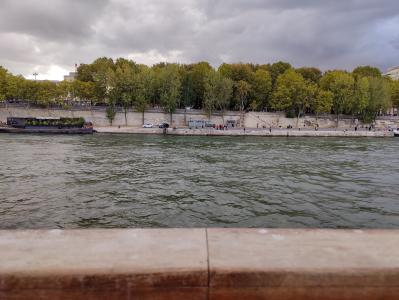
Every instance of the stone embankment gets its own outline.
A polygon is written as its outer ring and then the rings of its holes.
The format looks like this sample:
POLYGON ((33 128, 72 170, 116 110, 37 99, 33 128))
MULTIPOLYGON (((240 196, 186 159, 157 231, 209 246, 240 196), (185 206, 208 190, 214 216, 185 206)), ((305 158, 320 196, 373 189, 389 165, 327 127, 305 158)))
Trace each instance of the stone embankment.
MULTIPOLYGON (((242 123, 244 127, 249 128, 280 128, 287 128, 287 126, 313 128, 317 124, 319 128, 332 129, 336 128, 336 116, 332 115, 325 115, 318 118, 309 115, 299 119, 293 118, 286 118, 285 113, 251 112, 246 112, 241 120, 241 114, 237 111, 228 111, 223 115, 217 112, 211 116, 210 121, 216 124, 226 124, 227 121, 233 121, 237 124, 242 123)), ((96 127, 107 127, 110 123, 106 116, 105 108, 87 109, 44 109, 24 107, 4 106, 0 105, 0 121, 5 122, 8 117, 83 117, 88 121, 92 122, 96 127)), ((166 121, 174 127, 183 127, 187 126, 190 120, 209 120, 209 116, 201 110, 178 110, 173 115, 172 122, 170 122, 170 114, 165 114, 162 110, 150 109, 144 113, 144 121, 153 124, 159 124, 166 121)), ((125 115, 121 110, 117 113, 113 122, 114 126, 140 127, 143 123, 143 117, 142 113, 130 109, 125 115)), ((389 127, 399 127, 399 117, 382 117, 376 120, 376 127, 382 129, 389 127)), ((341 116, 339 123, 339 128, 353 129, 355 123, 362 124, 349 116, 341 116)))
POLYGON ((163 134, 181 136, 251 136, 274 137, 393 137, 393 132, 381 130, 377 131, 360 130, 356 131, 344 130, 340 129, 336 130, 304 130, 292 129, 288 130, 272 129, 271 132, 267 129, 242 129, 217 130, 215 129, 196 129, 180 128, 176 129, 170 128, 165 131, 163 129, 155 128, 113 127, 96 127, 95 129, 98 133, 143 134, 163 134))
POLYGON ((208 299, 292 299, 357 300, 380 299, 399 299, 399 230, 320 230, 268 229, 115 229, 111 230, 56 230, 0 231, 0 299, 78 300, 113 299, 203 300, 208 299))

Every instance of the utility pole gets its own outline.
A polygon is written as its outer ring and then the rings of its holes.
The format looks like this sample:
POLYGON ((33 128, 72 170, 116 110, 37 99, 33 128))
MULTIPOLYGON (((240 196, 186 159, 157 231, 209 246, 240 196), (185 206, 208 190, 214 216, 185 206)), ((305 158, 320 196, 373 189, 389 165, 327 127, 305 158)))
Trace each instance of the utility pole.
POLYGON ((34 72, 33 75, 35 79, 34 79, 36 82, 36 78, 38 74, 37 72, 34 72))

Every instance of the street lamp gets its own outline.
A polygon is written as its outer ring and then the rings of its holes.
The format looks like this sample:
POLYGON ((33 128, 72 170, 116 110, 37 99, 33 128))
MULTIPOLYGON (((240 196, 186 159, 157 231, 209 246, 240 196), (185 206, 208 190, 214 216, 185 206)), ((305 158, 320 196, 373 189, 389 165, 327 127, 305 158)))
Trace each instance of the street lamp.
POLYGON ((34 72, 33 75, 35 78, 35 80, 36 82, 36 78, 38 74, 37 72, 34 72))

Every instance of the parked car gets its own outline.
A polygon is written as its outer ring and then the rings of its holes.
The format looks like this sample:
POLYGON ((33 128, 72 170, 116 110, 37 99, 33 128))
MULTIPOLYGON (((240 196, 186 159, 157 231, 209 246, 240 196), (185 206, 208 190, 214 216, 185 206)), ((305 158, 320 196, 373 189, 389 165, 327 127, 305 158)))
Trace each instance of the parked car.
POLYGON ((159 124, 159 128, 169 128, 169 124, 165 122, 163 122, 159 124))
POLYGON ((143 128, 152 128, 155 126, 151 123, 145 123, 143 126, 143 128))

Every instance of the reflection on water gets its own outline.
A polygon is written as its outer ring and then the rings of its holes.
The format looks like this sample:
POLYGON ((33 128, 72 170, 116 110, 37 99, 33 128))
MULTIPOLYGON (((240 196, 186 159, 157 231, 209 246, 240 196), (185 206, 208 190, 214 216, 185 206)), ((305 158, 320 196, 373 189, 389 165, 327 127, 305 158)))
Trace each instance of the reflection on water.
POLYGON ((50 228, 149 227, 295 227, 352 228, 399 228, 399 139, 278 138, 236 137, 190 137, 111 135, 71 136, 7 135, 3 133, 0 137, 0 228, 50 228))

